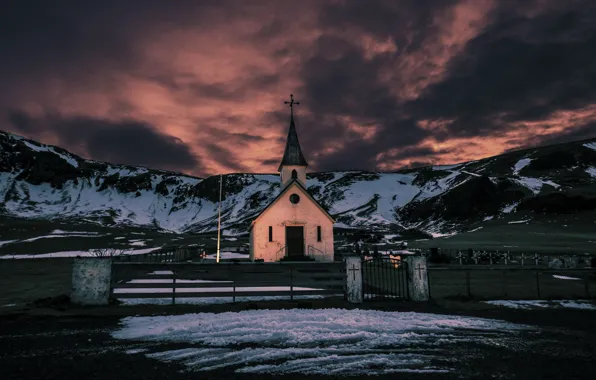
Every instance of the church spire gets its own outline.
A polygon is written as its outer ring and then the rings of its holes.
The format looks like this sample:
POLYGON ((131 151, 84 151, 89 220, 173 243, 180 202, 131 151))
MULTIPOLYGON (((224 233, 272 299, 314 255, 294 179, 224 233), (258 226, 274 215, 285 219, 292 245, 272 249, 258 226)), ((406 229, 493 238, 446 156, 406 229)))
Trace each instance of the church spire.
POLYGON ((278 169, 278 172, 281 172, 283 166, 302 166, 306 167, 308 165, 301 150, 296 130, 293 113, 293 106, 299 104, 299 102, 294 101, 293 94, 290 95, 291 101, 285 101, 284 104, 289 104, 291 111, 290 124, 284 154, 282 160, 278 169))

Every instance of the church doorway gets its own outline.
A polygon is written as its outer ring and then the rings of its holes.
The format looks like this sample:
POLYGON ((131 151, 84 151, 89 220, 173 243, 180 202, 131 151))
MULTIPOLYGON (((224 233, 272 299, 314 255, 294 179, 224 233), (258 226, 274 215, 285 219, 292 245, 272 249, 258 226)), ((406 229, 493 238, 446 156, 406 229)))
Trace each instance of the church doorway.
POLYGON ((287 253, 288 257, 295 257, 304 256, 304 226, 286 226, 286 239, 287 253))

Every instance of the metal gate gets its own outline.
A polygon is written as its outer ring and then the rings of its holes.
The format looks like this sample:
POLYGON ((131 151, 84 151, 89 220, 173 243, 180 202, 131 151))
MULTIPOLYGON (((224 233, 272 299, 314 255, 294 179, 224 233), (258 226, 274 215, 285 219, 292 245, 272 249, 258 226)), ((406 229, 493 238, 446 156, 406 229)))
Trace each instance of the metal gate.
POLYGON ((363 260, 362 264, 363 284, 363 296, 364 300, 404 300, 408 299, 407 261, 396 258, 382 257, 384 258, 372 258, 363 260))

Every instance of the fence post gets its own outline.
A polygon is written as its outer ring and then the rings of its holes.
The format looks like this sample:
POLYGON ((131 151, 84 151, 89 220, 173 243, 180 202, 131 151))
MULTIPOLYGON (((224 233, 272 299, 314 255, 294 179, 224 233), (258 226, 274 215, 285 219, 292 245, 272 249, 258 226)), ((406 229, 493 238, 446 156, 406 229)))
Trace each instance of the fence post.
POLYGON ((430 295, 428 278, 427 261, 426 257, 418 256, 409 256, 407 258, 408 288, 410 301, 428 301, 430 295))
POLYGON ((346 257, 345 264, 346 262, 346 294, 348 302, 355 303, 362 303, 364 294, 363 293, 362 262, 361 258, 357 256, 351 257, 346 257))
POLYGON ((540 291, 539 273, 539 272, 540 271, 536 271, 536 282, 537 296, 539 300, 541 298, 540 291))
POLYGON ((506 279, 506 275, 507 271, 505 269, 503 272, 503 278, 502 287, 504 296, 507 297, 506 279))
POLYGON ((293 267, 290 263, 290 300, 293 301, 293 267))
POLYGON ((466 270, 466 280, 467 294, 470 299, 471 297, 471 286, 470 271, 468 270, 466 270))
POLYGON ((233 266, 229 265, 228 264, 228 269, 232 269, 231 276, 233 284, 233 303, 237 302, 236 301, 236 294, 235 296, 236 288, 236 273, 233 266))
POLYGON ((172 279, 172 305, 175 305, 176 303, 176 297, 175 299, 176 291, 176 273, 175 269, 172 268, 172 274, 173 272, 172 279))
POLYGON ((71 275, 71 291, 70 295, 72 303, 80 305, 108 305, 111 291, 112 277, 112 267, 113 263, 110 258, 104 258, 84 257, 74 259, 71 275))

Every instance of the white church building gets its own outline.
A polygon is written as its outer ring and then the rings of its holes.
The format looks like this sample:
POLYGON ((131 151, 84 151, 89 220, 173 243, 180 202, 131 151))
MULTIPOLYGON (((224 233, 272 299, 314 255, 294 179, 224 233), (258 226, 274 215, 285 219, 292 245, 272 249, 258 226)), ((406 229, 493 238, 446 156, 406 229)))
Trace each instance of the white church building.
POLYGON ((253 221, 250 227, 250 259, 268 262, 278 261, 283 258, 300 260, 307 256, 312 258, 316 261, 333 261, 334 257, 333 217, 306 191, 306 170, 308 165, 300 147, 293 115, 293 104, 299 104, 292 99, 289 103, 291 110, 290 124, 284 154, 278 169, 281 183, 280 192, 260 213, 253 221))

